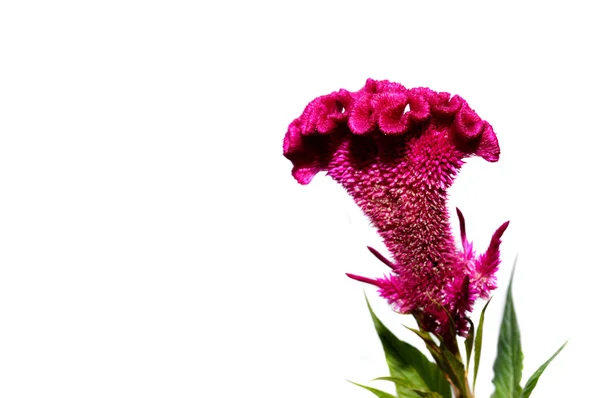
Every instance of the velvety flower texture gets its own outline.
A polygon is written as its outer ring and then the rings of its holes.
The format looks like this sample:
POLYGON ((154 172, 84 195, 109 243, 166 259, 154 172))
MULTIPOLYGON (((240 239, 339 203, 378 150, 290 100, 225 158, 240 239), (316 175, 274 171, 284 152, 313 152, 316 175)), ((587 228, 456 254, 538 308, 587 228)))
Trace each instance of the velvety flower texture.
POLYGON ((446 202, 448 189, 466 157, 479 156, 491 162, 498 161, 500 151, 496 136, 491 126, 477 115, 460 96, 419 88, 408 89, 397 83, 369 79, 361 90, 353 93, 343 89, 317 98, 308 104, 301 116, 290 124, 284 140, 284 154, 293 164, 292 175, 302 184, 308 184, 317 172, 324 171, 345 188, 376 227, 394 259, 388 260, 371 248, 372 253, 392 269, 390 275, 374 279, 348 274, 351 278, 377 286, 381 295, 399 312, 414 314, 425 329, 442 334, 447 333, 452 323, 463 336, 469 328, 467 316, 477 298, 487 298, 496 285, 495 274, 500 263, 499 252, 500 239, 508 224, 503 224, 493 236, 488 251, 477 256, 466 236, 464 219, 459 210, 462 248, 457 248, 452 234, 446 202))

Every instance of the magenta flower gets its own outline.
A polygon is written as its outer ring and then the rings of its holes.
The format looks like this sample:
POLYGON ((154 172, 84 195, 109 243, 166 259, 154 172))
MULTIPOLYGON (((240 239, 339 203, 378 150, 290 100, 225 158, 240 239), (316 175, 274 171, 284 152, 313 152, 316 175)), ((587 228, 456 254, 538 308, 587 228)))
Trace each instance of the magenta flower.
POLYGON ((479 156, 491 162, 498 161, 500 151, 496 136, 491 126, 477 115, 461 97, 422 88, 408 89, 397 83, 368 79, 364 88, 355 93, 343 90, 319 97, 308 104, 302 115, 290 124, 284 140, 284 154, 293 164, 292 175, 302 184, 308 184, 317 172, 324 171, 345 188, 377 228, 393 258, 388 260, 374 250, 369 249, 392 270, 389 275, 374 279, 348 274, 351 278, 378 286, 380 294, 399 312, 413 314, 426 330, 443 334, 448 332, 451 323, 462 336, 468 329, 467 316, 477 298, 487 299, 496 285, 495 274, 500 263, 499 252, 500 239, 508 224, 504 223, 493 236, 489 247, 483 255, 476 255, 466 237, 464 217, 458 210, 461 229, 462 248, 457 248, 450 226, 449 213, 446 205, 447 191, 467 156, 479 156))

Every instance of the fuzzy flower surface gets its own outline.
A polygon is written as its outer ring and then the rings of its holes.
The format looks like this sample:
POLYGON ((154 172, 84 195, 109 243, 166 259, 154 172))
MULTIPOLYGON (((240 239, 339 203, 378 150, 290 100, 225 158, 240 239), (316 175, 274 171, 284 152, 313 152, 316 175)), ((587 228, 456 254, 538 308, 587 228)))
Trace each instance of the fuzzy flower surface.
POLYGON ((462 247, 456 247, 450 224, 450 216, 447 206, 447 191, 467 157, 478 156, 490 162, 497 162, 500 152, 497 138, 490 124, 480 118, 460 96, 423 88, 408 89, 397 83, 369 79, 363 88, 356 92, 341 90, 316 98, 307 105, 302 115, 290 124, 284 139, 283 153, 293 164, 292 174, 300 184, 308 184, 318 172, 324 171, 343 186, 376 227, 392 257, 389 261, 373 249, 369 248, 373 254, 392 269, 389 274, 377 279, 348 274, 351 278, 377 286, 380 294, 399 312, 413 314, 426 330, 443 334, 452 329, 463 335, 469 330, 468 316, 477 298, 488 299, 491 291, 496 288, 496 272, 500 263, 499 251, 500 239, 508 224, 504 223, 495 233, 486 252, 480 255, 476 254, 466 236, 464 218, 458 210, 462 247))

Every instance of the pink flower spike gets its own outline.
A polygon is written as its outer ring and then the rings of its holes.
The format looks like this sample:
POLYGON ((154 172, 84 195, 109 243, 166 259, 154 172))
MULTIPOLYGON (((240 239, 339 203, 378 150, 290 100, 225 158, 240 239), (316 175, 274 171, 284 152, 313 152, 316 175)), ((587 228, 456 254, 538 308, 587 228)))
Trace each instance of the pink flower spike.
POLYGON ((491 239, 490 244, 486 252, 477 260, 475 267, 475 276, 474 281, 479 291, 479 296, 484 299, 489 298, 489 293, 497 287, 495 273, 497 272, 500 261, 500 251, 501 237, 509 225, 509 221, 504 223, 496 230, 491 239))
POLYGON ((348 273, 345 274, 352 279, 379 287, 378 292, 382 298, 386 298, 389 304, 391 304, 394 310, 401 312, 407 312, 411 309, 403 307, 404 305, 400 291, 398 277, 394 275, 386 276, 384 278, 372 279, 348 273))
POLYGON ((368 283, 375 286, 379 287, 380 286, 378 280, 376 280, 360 276, 348 273, 345 274, 350 278, 361 282, 368 283))
MULTIPOLYGON (((471 312, 475 301, 477 297, 477 293, 473 288, 468 275, 460 276, 450 281, 447 287, 447 295, 443 303, 444 307, 447 309, 451 316, 458 334, 465 337, 469 329, 469 325, 464 314, 471 312)), ((443 333, 444 329, 438 332, 443 333)))
POLYGON ((394 269, 394 265, 391 261, 386 258, 376 250, 373 248, 369 246, 367 246, 368 250, 377 258, 386 265, 391 268, 394 269))
POLYGON ((463 252, 465 260, 471 259, 473 255, 473 246, 471 242, 468 242, 466 235, 466 231, 465 220, 463 215, 459 208, 456 208, 457 214, 459 219, 459 223, 461 235, 461 240, 463 248, 463 252))

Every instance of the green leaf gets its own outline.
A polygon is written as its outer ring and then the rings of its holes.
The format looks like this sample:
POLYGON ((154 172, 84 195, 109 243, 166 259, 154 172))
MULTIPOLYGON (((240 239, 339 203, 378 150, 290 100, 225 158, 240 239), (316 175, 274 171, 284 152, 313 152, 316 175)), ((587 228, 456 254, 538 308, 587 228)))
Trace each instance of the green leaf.
POLYGON ((468 334, 465 340, 465 348, 467 360, 467 363, 466 368, 469 369, 471 355, 472 353, 474 341, 474 326, 473 322, 469 319, 467 318, 468 321, 470 326, 468 334))
POLYGON ((400 397, 409 396, 409 397, 418 396, 418 391, 420 391, 411 381, 400 377, 381 377, 373 380, 384 380, 393 381, 396 385, 397 390, 400 397))
POLYGON ((366 389, 374 393, 377 397, 382 398, 397 398, 397 397, 393 395, 375 388, 363 385, 350 381, 350 383, 351 383, 366 389))
POLYGON ((464 394, 465 372, 464 366, 460 360, 441 342, 439 347, 432 338, 430 333, 420 330, 413 329, 406 327, 423 339, 430 353, 434 358, 439 367, 444 374, 451 379, 455 386, 462 386, 461 390, 464 394))
MULTIPOLYGON (((375 328, 382 344, 387 362, 390 370, 390 375, 409 382, 412 390, 419 390, 439 393, 444 398, 451 398, 450 385, 436 364, 428 360, 427 357, 416 348, 409 344, 398 339, 377 317, 374 313, 367 299, 368 308, 374 323, 375 328)), ((398 395, 404 394, 408 397, 418 397, 417 393, 409 391, 405 388, 397 387, 398 395)))
POLYGON ((523 356, 520 339, 520 333, 512 297, 512 286, 514 274, 514 267, 511 275, 501 327, 499 336, 497 357, 494 364, 494 374, 493 383, 496 389, 490 398, 518 398, 523 390, 520 386, 523 366, 523 356))
POLYGON ((446 373, 453 383, 460 391, 462 397, 468 397, 467 390, 464 364, 443 344, 441 344, 441 348, 443 357, 447 365, 447 369, 446 373))
POLYGON ((394 377, 380 377, 373 380, 384 380, 394 382, 398 386, 410 389, 421 397, 432 398, 442 398, 442 396, 436 392, 427 391, 412 389, 410 385, 404 380, 394 377))
POLYGON ((421 338, 430 352, 435 358, 435 355, 441 355, 441 352, 437 344, 433 339, 430 333, 422 330, 415 329, 407 326, 403 326, 407 329, 411 331, 421 338))
POLYGON ((426 345, 426 347, 434 359, 442 373, 447 374, 449 373, 449 366, 446 362, 443 356, 440 348, 437 344, 433 339, 430 333, 423 330, 419 330, 405 326, 406 328, 414 333, 422 339, 426 345))
POLYGON ((521 398, 528 398, 531 394, 537 383, 540 377, 547 367, 551 362, 562 350, 566 346, 567 342, 565 342, 554 354, 551 358, 544 363, 529 379, 526 384, 521 394, 521 398))
POLYGON ((485 313, 490 302, 491 302, 491 297, 482 310, 479 322, 477 329, 475 341, 474 364, 473 388, 473 392, 475 392, 476 382, 477 380, 478 370, 480 362, 482 345, 483 333, 483 329, 485 317, 485 313))

